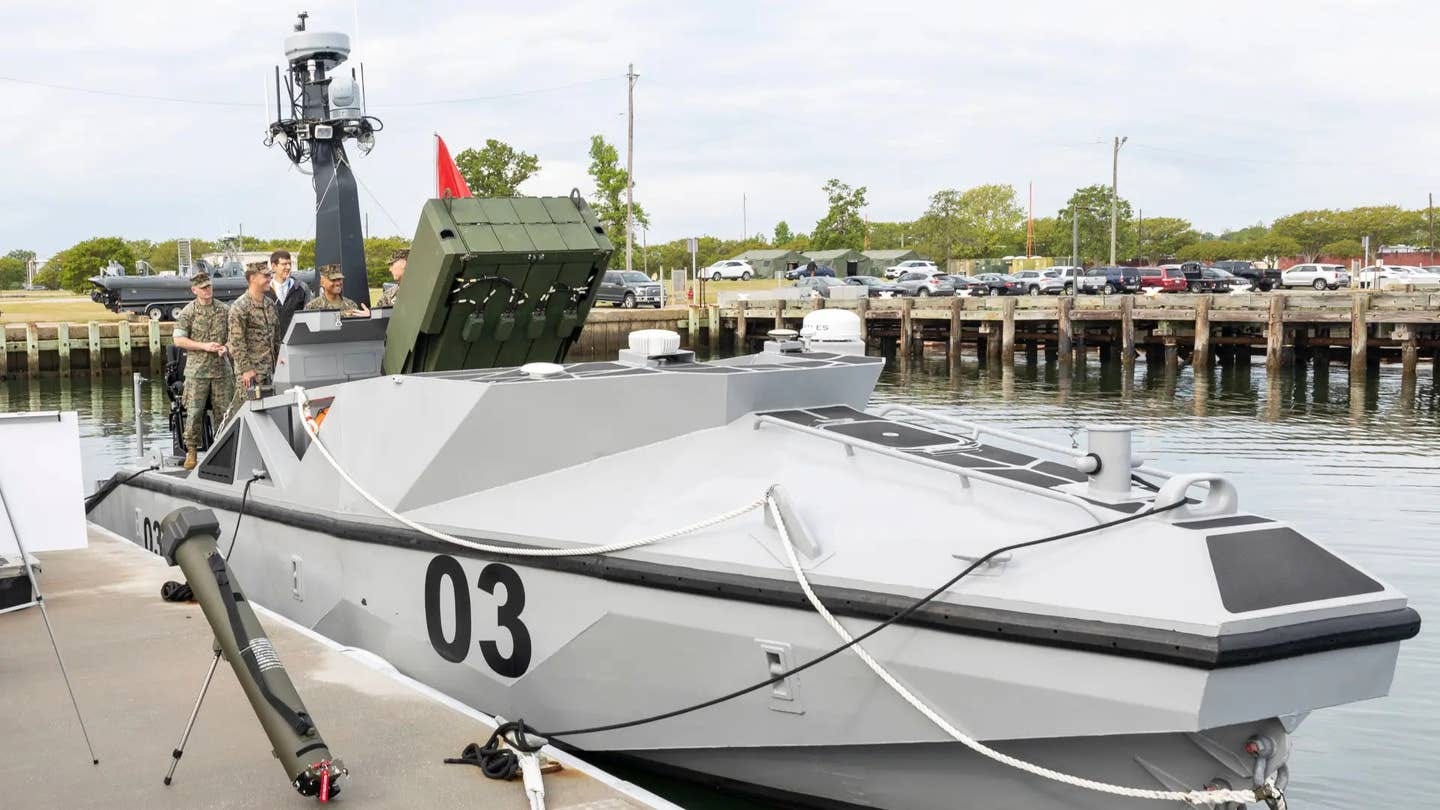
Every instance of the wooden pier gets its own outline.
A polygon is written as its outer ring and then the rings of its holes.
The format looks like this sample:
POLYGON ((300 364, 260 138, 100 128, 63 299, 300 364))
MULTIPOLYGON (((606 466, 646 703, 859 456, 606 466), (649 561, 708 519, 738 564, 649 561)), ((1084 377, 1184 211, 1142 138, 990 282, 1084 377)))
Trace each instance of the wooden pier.
POLYGON ((743 347, 774 328, 797 328, 804 315, 819 307, 846 308, 859 313, 867 342, 906 360, 937 349, 957 360, 966 346, 991 363, 1012 364, 1020 351, 1032 362, 1042 350, 1048 359, 1075 361, 1094 351, 1103 359, 1130 364, 1143 353, 1149 363, 1250 363, 1252 355, 1262 355, 1271 370, 1309 361, 1327 364, 1344 357, 1347 346, 1350 369, 1361 377, 1385 355, 1397 355, 1406 376, 1413 377, 1423 354, 1440 371, 1440 294, 1360 291, 1282 292, 1233 295, 1104 295, 1017 297, 933 297, 839 301, 738 301, 729 306, 691 307, 687 321, 692 344, 719 348, 727 340, 743 347))
POLYGON ((172 343, 173 323, 144 319, 118 322, 58 323, 27 323, 0 325, 0 379, 47 374, 67 375, 80 373, 97 374, 107 370, 118 370, 125 373, 147 367, 153 371, 161 370, 164 360, 164 347, 172 343))

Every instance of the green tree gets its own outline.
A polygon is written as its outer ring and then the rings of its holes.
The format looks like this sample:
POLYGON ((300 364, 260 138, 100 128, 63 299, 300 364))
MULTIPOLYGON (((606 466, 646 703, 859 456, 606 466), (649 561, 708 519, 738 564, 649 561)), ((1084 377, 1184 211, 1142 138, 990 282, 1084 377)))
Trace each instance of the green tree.
POLYGON ((1014 188, 1003 184, 985 184, 968 189, 960 195, 959 202, 962 231, 962 244, 968 258, 987 258, 1017 251, 1024 243, 1023 229, 1025 217, 1014 188))
MULTIPOLYGON (((146 254, 137 253, 137 258, 147 261, 155 271, 161 273, 178 271, 178 239, 169 239, 158 243, 154 243, 146 254)), ((197 258, 202 255, 216 249, 215 243, 202 239, 190 239, 192 258, 197 258)), ((258 239, 254 243, 247 237, 247 247, 253 247, 253 244, 260 244, 258 239)))
POLYGON ((1172 217, 1146 217, 1143 222, 1137 221, 1137 246, 1136 255, 1148 259, 1174 257, 1180 249, 1190 244, 1197 242, 1200 238, 1188 220, 1172 217))
POLYGON ((373 237, 364 240, 364 252, 369 283, 372 288, 378 288, 384 283, 394 280, 389 272, 392 254, 397 250, 408 248, 410 243, 409 239, 397 236, 373 237))
POLYGON ((789 242, 794 238, 794 236, 787 222, 782 220, 776 224, 773 234, 773 242, 777 247, 789 242))
MULTIPOLYGON (((1082 263, 1105 263, 1109 258, 1111 201, 1114 197, 1109 186, 1097 184, 1076 190, 1067 203, 1057 214, 1057 218, 1066 223, 1071 222, 1072 209, 1078 217, 1080 258, 1082 263)), ((1117 260, 1133 254, 1134 238, 1134 223, 1132 205, 1122 197, 1117 200, 1118 213, 1117 234, 1117 260)))
POLYGON ((1069 220, 1055 217, 1038 217, 1033 221, 1034 241, 1033 246, 1035 254, 1052 258, 1063 264, 1069 263, 1072 247, 1071 224, 1069 220))
POLYGON ((26 280, 28 262, 35 257, 34 251, 17 249, 9 251, 5 256, 0 257, 0 289, 14 289, 22 287, 26 280))
POLYGON ((478 197, 510 197, 519 196, 519 186, 539 171, 540 167, 538 159, 535 155, 517 150, 508 144, 492 138, 486 140, 484 147, 478 150, 471 148, 461 151, 455 158, 456 164, 474 195, 478 197))
POLYGON ((945 263, 954 258, 969 255, 965 251, 964 245, 966 230, 962 209, 962 193, 954 189, 943 189, 932 194, 926 212, 916 223, 918 239, 922 252, 945 263))
POLYGON ((56 254, 48 261, 37 282, 53 288, 64 288, 79 293, 89 289, 89 277, 96 275, 111 261, 117 262, 129 271, 133 270, 135 256, 124 240, 118 237, 99 237, 81 242, 56 254))
POLYGON ((905 222, 870 222, 868 228, 868 237, 869 249, 878 250, 898 249, 915 246, 918 235, 918 230, 915 223, 905 222))
POLYGON ((865 224, 862 212, 866 205, 867 187, 853 188, 833 177, 822 186, 829 203, 829 210, 816 224, 811 237, 811 248, 817 250, 848 248, 858 250, 863 249, 865 234, 865 224))
MULTIPOLYGON (((612 258, 612 264, 624 264, 623 247, 626 229, 626 190, 629 179, 628 173, 620 166, 617 149, 598 135, 592 135, 589 154, 591 161, 588 172, 595 184, 595 212, 605 229, 608 236, 618 248, 612 258)), ((633 208, 636 227, 648 226, 649 222, 647 215, 639 203, 635 201, 633 208)))
POLYGON ((1272 223, 1271 230, 1274 235, 1292 238, 1299 247, 1299 253, 1306 262, 1314 261, 1318 256, 1323 246, 1346 237, 1345 226, 1337 212, 1329 210, 1306 210, 1278 218, 1272 223))
POLYGON ((1357 239, 1342 239, 1322 245, 1317 252, 1320 257, 1340 259, 1361 258, 1364 252, 1361 242, 1357 239))
POLYGON ((1175 258, 1181 261, 1196 261, 1209 262, 1241 258, 1243 252, 1241 243, 1224 240, 1203 240, 1186 245, 1176 252, 1175 258))
POLYGON ((1270 230, 1263 222, 1259 222, 1252 226, 1222 232, 1217 239, 1235 242, 1249 242, 1269 234, 1270 230))
POLYGON ((1299 244, 1292 238, 1272 233, 1266 233, 1241 243, 1240 257, 1252 260, 1278 258, 1294 256, 1301 252, 1299 244))
POLYGON ((1394 205, 1361 207, 1337 212, 1335 217, 1345 237, 1358 240, 1367 235, 1372 239, 1372 249, 1387 244, 1425 244, 1428 240, 1428 230, 1422 212, 1406 210, 1394 205))

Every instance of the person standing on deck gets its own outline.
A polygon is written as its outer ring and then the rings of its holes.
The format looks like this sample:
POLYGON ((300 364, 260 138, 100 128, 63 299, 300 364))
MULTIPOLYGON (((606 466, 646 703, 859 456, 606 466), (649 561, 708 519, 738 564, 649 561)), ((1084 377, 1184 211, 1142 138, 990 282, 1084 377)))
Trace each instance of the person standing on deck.
POLYGON ((276 304, 265 294, 271 282, 268 269, 264 267, 253 267, 246 270, 247 289, 229 309, 227 350, 232 359, 236 382, 236 388, 226 419, 235 414, 253 389, 259 389, 271 384, 278 347, 278 312, 276 304))
POLYGON ((324 310, 340 310, 343 318, 354 315, 368 315, 370 310, 343 296, 343 272, 340 265, 332 264, 321 267, 318 272, 321 289, 321 294, 310 301, 305 307, 305 311, 324 310))
POLYGON ((392 255, 392 260, 389 270, 395 282, 394 285, 383 291, 376 304, 376 308, 394 307, 398 296, 398 291, 408 264, 409 249, 396 250, 392 255))
POLYGON ((219 427, 233 397, 231 377, 224 364, 227 348, 229 306, 214 299, 212 283, 207 273, 200 271, 191 275, 191 287, 196 299, 183 307, 177 316, 173 336, 175 345, 186 351, 183 403, 186 413, 184 441, 187 450, 183 469, 190 470, 196 466, 198 450, 203 438, 205 413, 209 410, 215 428, 219 427))
POLYGON ((289 252, 283 249, 274 251, 270 258, 270 269, 274 277, 265 293, 276 305, 278 313, 277 339, 283 339, 294 313, 303 309, 312 298, 311 291, 302 283, 291 277, 292 269, 292 258, 289 252))

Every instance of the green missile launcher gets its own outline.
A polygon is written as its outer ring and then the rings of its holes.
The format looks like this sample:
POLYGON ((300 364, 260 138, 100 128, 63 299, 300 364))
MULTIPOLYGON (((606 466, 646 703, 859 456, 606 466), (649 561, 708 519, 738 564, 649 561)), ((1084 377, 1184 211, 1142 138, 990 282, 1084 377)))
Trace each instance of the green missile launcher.
POLYGON ((576 192, 568 197, 468 198, 431 199, 424 205, 411 249, 401 292, 386 329, 383 373, 392 374, 513 366, 531 362, 561 362, 579 334, 614 249, 591 209, 576 192))

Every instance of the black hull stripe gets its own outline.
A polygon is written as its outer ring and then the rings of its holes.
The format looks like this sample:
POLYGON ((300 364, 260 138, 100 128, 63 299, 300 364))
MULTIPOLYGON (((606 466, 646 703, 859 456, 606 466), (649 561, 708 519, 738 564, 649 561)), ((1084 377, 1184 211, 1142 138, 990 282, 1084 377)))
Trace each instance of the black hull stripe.
MULTIPOLYGON (((1410 607, 1319 620, 1218 637, 1107 622, 932 602, 912 614, 903 624, 974 636, 1148 660, 1207 670, 1247 665, 1333 650, 1406 640, 1419 634, 1420 615, 1410 607)), ((480 559, 503 559, 533 568, 558 571, 639 586, 813 611, 795 582, 605 556, 537 558, 490 555, 444 543, 400 525, 378 526, 358 520, 300 511, 267 503, 252 494, 245 509, 249 516, 350 541, 379 544, 428 553, 480 559)), ((813 588, 834 614, 880 621, 895 615, 914 601, 911 597, 817 584, 813 588)), ((182 498, 217 509, 238 512, 240 496, 201 489, 182 479, 148 473, 128 482, 128 486, 182 498)), ((490 545, 517 545, 507 541, 468 533, 459 536, 490 545)))

